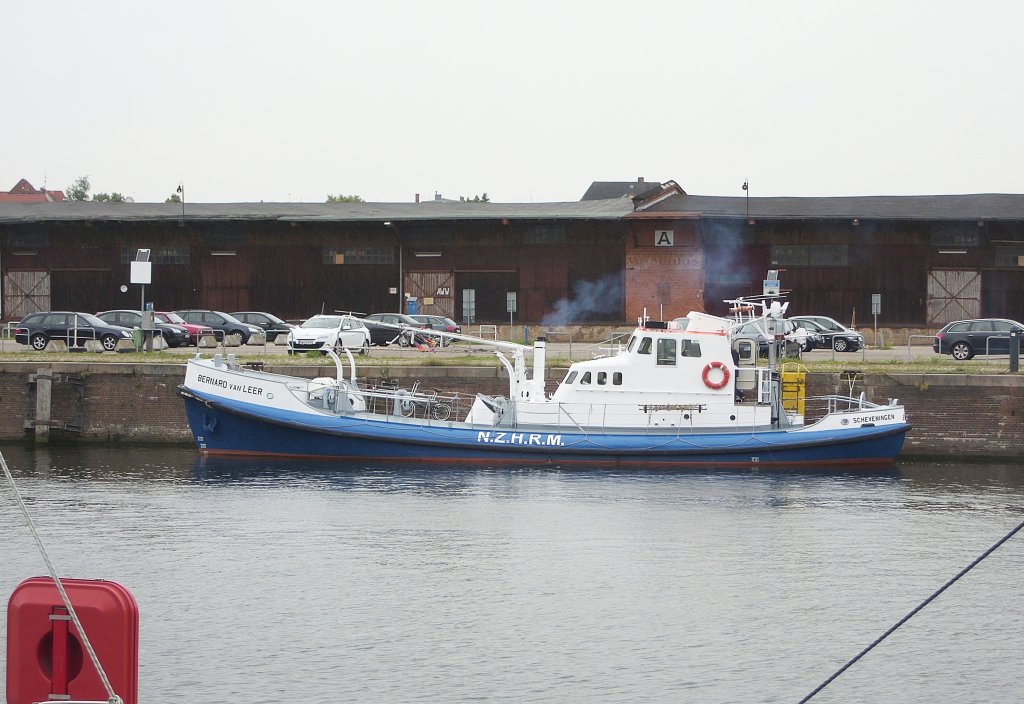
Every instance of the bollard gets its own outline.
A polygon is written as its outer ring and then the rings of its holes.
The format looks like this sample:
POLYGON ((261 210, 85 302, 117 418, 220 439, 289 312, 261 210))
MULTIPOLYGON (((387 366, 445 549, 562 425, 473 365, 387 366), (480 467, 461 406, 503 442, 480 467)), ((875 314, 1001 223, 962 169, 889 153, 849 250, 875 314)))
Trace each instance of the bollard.
POLYGON ((1011 372, 1019 372, 1020 343, 1020 339, 1017 332, 1011 332, 1009 344, 1010 363, 1009 370, 1011 372))

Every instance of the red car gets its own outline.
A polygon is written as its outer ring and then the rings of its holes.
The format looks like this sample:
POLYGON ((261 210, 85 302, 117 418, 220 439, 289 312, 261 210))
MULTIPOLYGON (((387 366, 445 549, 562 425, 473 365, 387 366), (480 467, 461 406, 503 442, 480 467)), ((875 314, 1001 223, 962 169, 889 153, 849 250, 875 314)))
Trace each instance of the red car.
POLYGON ((211 327, 187 322, 180 316, 174 312, 156 311, 153 315, 157 321, 168 323, 184 327, 188 330, 191 345, 198 345, 198 341, 201 336, 208 335, 213 336, 217 334, 211 327))

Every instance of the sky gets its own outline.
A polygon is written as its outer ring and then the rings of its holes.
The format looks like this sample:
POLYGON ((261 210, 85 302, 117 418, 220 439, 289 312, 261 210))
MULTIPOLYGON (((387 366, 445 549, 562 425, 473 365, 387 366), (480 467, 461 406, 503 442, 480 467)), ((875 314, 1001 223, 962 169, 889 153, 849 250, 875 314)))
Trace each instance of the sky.
POLYGON ((1020 41, 1024 4, 1014 1, 807 1, 651 0, 629 3, 594 0, 421 0, 177 1, 173 3, 53 0, 7 5, 0 23, 0 140, 0 190, 25 178, 38 188, 64 189, 85 174, 94 194, 118 192, 139 202, 162 202, 183 184, 186 202, 323 202, 330 193, 388 202, 487 195, 494 202, 578 201, 592 181, 675 181, 690 194, 740 197, 746 180, 752 196, 823 196, 1024 193, 1024 55, 1020 41))

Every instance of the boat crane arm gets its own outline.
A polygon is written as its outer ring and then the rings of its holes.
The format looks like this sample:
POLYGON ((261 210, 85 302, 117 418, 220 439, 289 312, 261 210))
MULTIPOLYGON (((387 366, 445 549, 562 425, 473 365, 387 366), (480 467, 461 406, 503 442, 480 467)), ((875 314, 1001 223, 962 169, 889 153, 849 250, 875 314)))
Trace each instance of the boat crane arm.
POLYGON ((507 350, 533 350, 531 346, 508 341, 483 338, 473 336, 434 330, 430 328, 416 328, 406 325, 371 321, 374 325, 392 329, 398 332, 408 332, 415 335, 428 336, 433 336, 438 338, 464 341, 486 345, 507 350))

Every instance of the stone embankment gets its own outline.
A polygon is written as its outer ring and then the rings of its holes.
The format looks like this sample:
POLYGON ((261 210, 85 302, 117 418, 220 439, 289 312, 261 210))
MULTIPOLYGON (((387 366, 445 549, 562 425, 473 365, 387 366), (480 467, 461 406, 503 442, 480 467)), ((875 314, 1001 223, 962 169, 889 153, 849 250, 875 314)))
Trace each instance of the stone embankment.
MULTIPOLYGON (((190 443, 191 437, 177 390, 184 373, 184 364, 156 364, 7 362, 0 369, 0 393, 6 412, 0 416, 0 440, 95 442, 190 443)), ((878 402, 895 397, 905 404, 911 425, 904 456, 957 456, 977 459, 1016 457, 1024 450, 1024 376, 909 373, 867 373, 854 379, 851 393, 850 378, 841 373, 816 373, 808 375, 807 396, 837 393, 866 396, 878 402)), ((504 372, 494 367, 397 366, 367 367, 360 369, 367 379, 389 376, 408 388, 419 379, 422 387, 443 389, 462 394, 482 393, 507 395, 508 387, 504 372)), ((280 371, 310 378, 334 374, 333 367, 289 367, 280 371)), ((565 370, 549 369, 549 387, 560 380, 565 370)))

